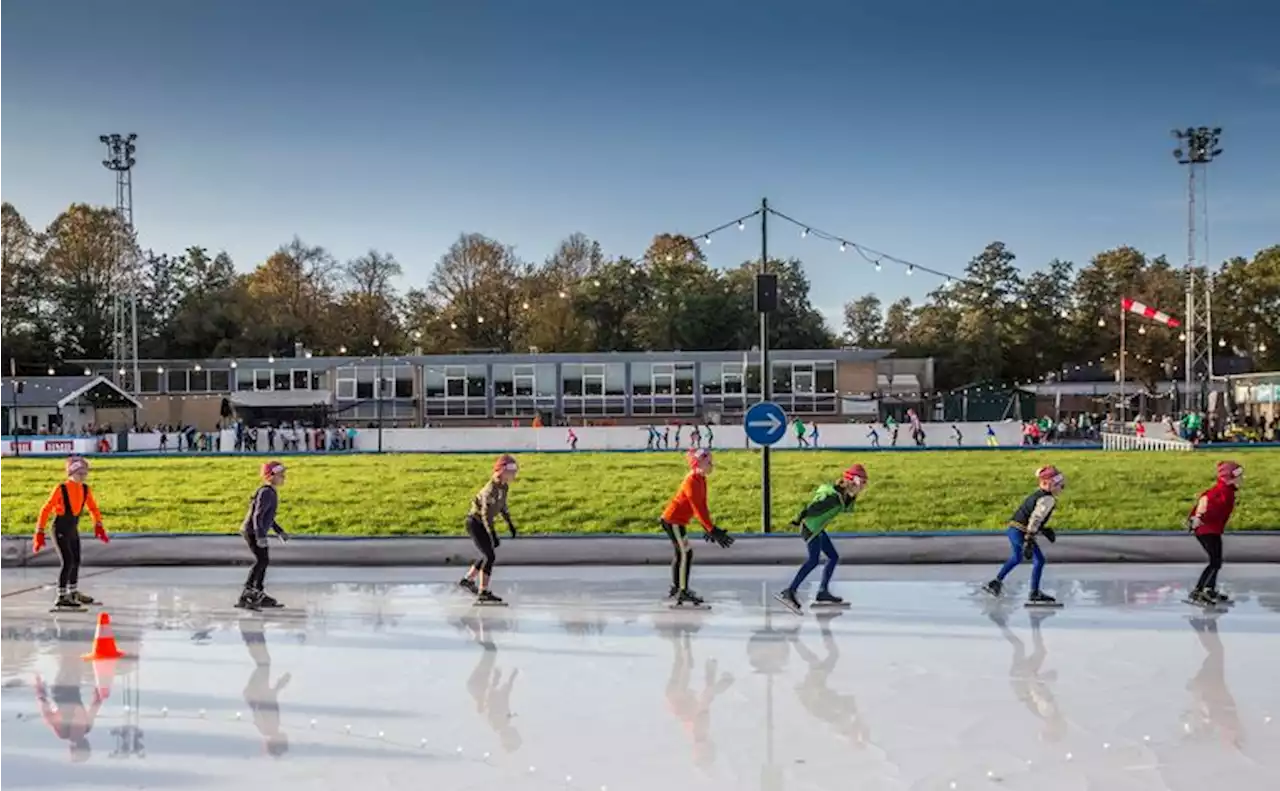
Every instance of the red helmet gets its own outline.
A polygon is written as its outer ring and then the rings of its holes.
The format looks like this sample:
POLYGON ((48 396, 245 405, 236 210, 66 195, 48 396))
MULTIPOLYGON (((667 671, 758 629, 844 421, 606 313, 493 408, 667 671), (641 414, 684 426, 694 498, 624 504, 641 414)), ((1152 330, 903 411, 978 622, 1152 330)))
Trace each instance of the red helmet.
POLYGON ((285 471, 285 465, 279 461, 275 460, 271 460, 262 464, 260 471, 262 478, 269 479, 279 472, 285 471))
POLYGON ((1219 462, 1216 467, 1217 479, 1233 485, 1239 481, 1243 476, 1244 472, 1243 467, 1236 462, 1227 460, 1219 462))
POLYGON ((504 453, 495 460, 493 467, 494 475, 509 471, 515 473, 518 469, 518 464, 514 456, 504 453))
POLYGON ((69 477, 76 474, 83 473, 87 473, 89 469, 89 461, 82 456, 75 455, 67 457, 65 464, 66 474, 69 477))
POLYGON ((857 480, 864 484, 868 481, 868 477, 865 467, 861 464, 855 464, 844 470, 842 477, 843 481, 850 481, 857 480))
POLYGON ((1045 482, 1057 485, 1061 485, 1065 483, 1065 477, 1054 465, 1047 465, 1036 470, 1036 477, 1040 482, 1045 483, 1045 482))
POLYGON ((705 448, 696 448, 689 451, 687 455, 687 459, 690 469, 696 469, 704 460, 708 462, 712 461, 712 455, 710 450, 705 448))

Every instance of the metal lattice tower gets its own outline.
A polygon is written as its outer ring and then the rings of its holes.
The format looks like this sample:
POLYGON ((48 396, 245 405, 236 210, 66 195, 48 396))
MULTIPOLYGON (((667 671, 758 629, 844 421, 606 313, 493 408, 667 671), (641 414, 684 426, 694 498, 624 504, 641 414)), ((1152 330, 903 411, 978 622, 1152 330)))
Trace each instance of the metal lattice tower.
POLYGON ((1178 163, 1188 167, 1188 215, 1185 295, 1184 370, 1186 397, 1184 411, 1204 411, 1207 407, 1197 380, 1211 381, 1214 375, 1212 317, 1213 276, 1208 248, 1207 165, 1224 152, 1219 146, 1222 129, 1201 126, 1172 131, 1179 144, 1173 153, 1178 163), (1197 251, 1199 239, 1197 232, 1197 183, 1204 189, 1202 234, 1203 238, 1203 271, 1197 270, 1197 251))
POLYGON ((128 392, 137 392, 140 374, 138 357, 137 286, 132 248, 134 225, 132 198, 132 169, 136 162, 136 134, 113 134, 100 136, 99 140, 106 146, 107 155, 101 164, 116 174, 116 210, 129 234, 129 248, 121 252, 121 258, 117 263, 117 273, 113 280, 113 362, 112 373, 117 383, 128 392))

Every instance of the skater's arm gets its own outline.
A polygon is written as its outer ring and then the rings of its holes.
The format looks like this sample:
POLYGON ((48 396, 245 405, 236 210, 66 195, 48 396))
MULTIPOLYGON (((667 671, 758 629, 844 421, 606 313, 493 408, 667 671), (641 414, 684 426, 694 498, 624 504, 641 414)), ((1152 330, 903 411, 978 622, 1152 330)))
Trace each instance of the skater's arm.
POLYGON ((103 519, 100 510, 92 492, 86 485, 83 489, 85 499, 84 506, 87 508, 96 524, 102 523, 103 519))
POLYGON ((254 499, 253 516, 252 522, 256 537, 265 538, 275 523, 275 516, 278 504, 278 497, 274 487, 263 485, 257 492, 254 499))
POLYGON ((1055 499, 1051 494, 1040 498, 1035 507, 1028 521, 1027 528, 1027 534, 1033 534, 1039 532, 1052 513, 1056 503, 1055 499))
POLYGON ((797 524, 812 516, 836 509, 842 509, 847 508, 848 502, 836 492, 820 500, 808 503, 801 510, 793 522, 797 524))
POLYGON ((60 513, 61 501, 60 486, 55 486, 45 504, 43 505, 39 514, 37 527, 38 531, 42 531, 46 528, 49 518, 56 513, 60 513))
POLYGON ((700 475, 690 475, 686 478, 683 488, 696 517, 703 526, 706 531, 711 532, 714 527, 714 522, 710 514, 707 501, 706 479, 700 475))

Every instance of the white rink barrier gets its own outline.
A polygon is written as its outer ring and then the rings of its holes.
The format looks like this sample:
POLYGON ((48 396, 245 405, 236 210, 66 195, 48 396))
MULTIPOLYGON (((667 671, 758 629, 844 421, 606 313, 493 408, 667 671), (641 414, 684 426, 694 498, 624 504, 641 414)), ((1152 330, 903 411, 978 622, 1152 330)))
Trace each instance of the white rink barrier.
POLYGON ((1140 437, 1135 435, 1104 432, 1101 436, 1104 450, 1168 451, 1187 452, 1193 450, 1193 444, 1187 440, 1147 437, 1140 437))
MULTIPOLYGON (((96 452, 100 437, 32 436, 20 436, 18 437, 4 437, 2 446, 0 446, 0 455, 6 456, 21 455, 50 455, 63 456, 75 454, 86 454, 96 452)), ((114 437, 108 439, 114 448, 114 437)))
MULTIPOLYGON (((570 450, 569 429, 564 427, 481 427, 477 428, 441 428, 383 429, 380 448, 387 452, 440 452, 473 451, 480 452, 553 451, 570 450)), ((609 427, 573 427, 579 451, 633 451, 647 448, 648 426, 613 426, 609 427)), ((959 446, 949 423, 923 423, 926 448, 986 447, 986 423, 955 423, 962 435, 959 446)), ((818 447, 873 448, 870 424, 818 424, 818 447)), ((759 447, 747 441, 742 425, 712 426, 715 448, 740 448, 759 447)), ((1000 447, 1017 447, 1021 442, 1021 424, 1000 422, 990 424, 1000 447)), ((357 430, 354 448, 358 451, 379 451, 379 430, 366 428, 357 430)), ((916 448, 908 425, 900 425, 896 448, 916 448)), ((774 448, 799 448, 794 431, 788 428, 786 435, 774 448)), ((880 448, 893 447, 892 433, 877 423, 880 448)), ((234 452, 234 431, 222 431, 221 451, 234 452)), ((690 447, 690 425, 684 425, 680 433, 680 447, 690 447)), ((257 451, 268 451, 266 431, 259 429, 257 451)), ((670 428, 670 447, 676 447, 675 426, 670 428)), ((706 444, 706 426, 699 426, 703 433, 702 444, 706 444)), ((660 433, 665 426, 654 424, 660 433)), ((813 424, 806 424, 808 433, 813 424)), ((812 443, 811 432, 806 438, 812 443)))

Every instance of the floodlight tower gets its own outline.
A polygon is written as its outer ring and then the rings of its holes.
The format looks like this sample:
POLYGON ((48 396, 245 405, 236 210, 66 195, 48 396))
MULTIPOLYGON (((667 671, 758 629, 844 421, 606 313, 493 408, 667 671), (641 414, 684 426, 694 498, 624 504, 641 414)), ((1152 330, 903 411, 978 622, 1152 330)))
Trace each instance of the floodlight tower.
POLYGON ((1196 203, 1197 195, 1197 175, 1205 185, 1207 202, 1207 165, 1224 152, 1219 144, 1223 128, 1202 126, 1172 130, 1179 146, 1172 152, 1178 163, 1188 167, 1188 215, 1185 296, 1185 326, 1184 371, 1187 405, 1195 404, 1195 408, 1202 411, 1206 408, 1196 383, 1197 367, 1202 370, 1206 379, 1211 381, 1214 373, 1213 360, 1212 315, 1211 307, 1213 284, 1212 262, 1208 260, 1207 245, 1208 218, 1206 201, 1203 233, 1206 239, 1203 277, 1196 272, 1197 252, 1196 203))
POLYGON ((117 266, 116 275, 113 279, 113 357, 112 374, 120 386, 130 392, 136 392, 139 385, 138 336, 137 329, 137 287, 132 256, 132 243, 134 235, 134 221, 132 199, 132 169, 135 164, 137 134, 124 134, 100 135, 99 140, 106 146, 107 154, 101 165, 116 174, 116 211, 129 236, 117 266), (127 380, 124 371, 131 369, 132 376, 127 380))

